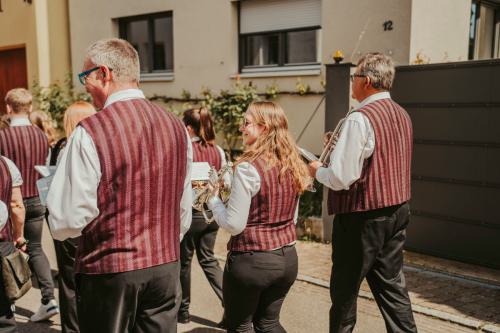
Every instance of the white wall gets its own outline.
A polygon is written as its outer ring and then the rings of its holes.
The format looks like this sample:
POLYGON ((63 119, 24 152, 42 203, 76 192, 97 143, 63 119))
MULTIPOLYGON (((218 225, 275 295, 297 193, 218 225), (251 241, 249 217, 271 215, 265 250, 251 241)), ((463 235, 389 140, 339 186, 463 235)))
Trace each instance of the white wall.
POLYGON ((471 0, 412 0, 411 21, 410 63, 415 61, 419 52, 424 61, 434 63, 438 62, 465 61, 468 57, 468 51, 470 20, 471 0))

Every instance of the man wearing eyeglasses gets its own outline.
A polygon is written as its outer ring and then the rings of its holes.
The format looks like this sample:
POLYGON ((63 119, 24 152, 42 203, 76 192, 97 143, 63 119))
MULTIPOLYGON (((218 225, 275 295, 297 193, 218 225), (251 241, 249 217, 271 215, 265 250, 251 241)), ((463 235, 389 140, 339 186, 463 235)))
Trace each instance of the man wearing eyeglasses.
POLYGON ((409 217, 410 181, 411 175, 410 170, 412 151, 412 122, 406 111, 391 99, 389 92, 394 78, 395 70, 391 58, 379 53, 368 53, 359 60, 355 73, 351 76, 353 97, 360 103, 359 107, 346 118, 337 143, 333 150, 327 168, 318 162, 310 162, 311 175, 329 188, 328 201, 328 214, 335 214, 332 239, 333 253, 332 257, 333 263, 330 290, 333 305, 330 311, 330 332, 352 332, 356 322, 356 301, 361 283, 365 277, 384 318, 387 332, 417 332, 403 273, 403 249, 409 217))
POLYGON ((179 244, 183 234, 188 230, 191 222, 191 191, 190 172, 192 157, 191 144, 184 126, 179 119, 148 101, 138 87, 140 74, 139 58, 135 49, 126 41, 118 39, 106 39, 95 42, 87 50, 82 73, 77 75, 100 112, 82 121, 73 133, 63 154, 48 195, 49 222, 54 238, 60 240, 81 235, 75 262, 78 318, 81 332, 175 332, 177 311, 180 303, 179 266, 179 244))

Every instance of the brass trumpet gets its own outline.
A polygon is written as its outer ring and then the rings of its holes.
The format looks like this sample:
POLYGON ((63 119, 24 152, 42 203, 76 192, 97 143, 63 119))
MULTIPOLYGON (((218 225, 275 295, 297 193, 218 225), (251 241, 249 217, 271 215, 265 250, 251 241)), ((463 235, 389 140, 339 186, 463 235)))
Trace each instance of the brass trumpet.
POLYGON ((233 164, 229 162, 221 168, 218 172, 212 167, 210 168, 209 175, 209 179, 206 181, 192 181, 193 195, 194 197, 192 207, 198 211, 202 212, 202 214, 207 224, 211 224, 214 220, 213 216, 209 217, 207 212, 206 205, 211 196, 211 188, 219 188, 219 197, 224 204, 227 204, 231 193, 231 187, 224 182, 224 176, 228 173, 232 175, 232 170, 233 164))

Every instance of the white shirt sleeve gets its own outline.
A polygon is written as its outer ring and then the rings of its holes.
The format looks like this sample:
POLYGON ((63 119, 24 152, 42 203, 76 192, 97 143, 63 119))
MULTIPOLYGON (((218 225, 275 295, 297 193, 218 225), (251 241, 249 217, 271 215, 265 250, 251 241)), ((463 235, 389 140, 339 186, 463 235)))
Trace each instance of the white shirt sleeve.
POLYGON ((349 115, 344 124, 338 141, 330 157, 330 165, 326 168, 322 167, 317 170, 316 175, 316 179, 324 185, 336 191, 343 190, 348 190, 351 185, 360 178, 365 158, 369 158, 373 153, 375 146, 375 138, 373 128, 370 123, 368 118, 360 112, 354 112, 349 115))
POLYGON ((260 189, 261 181, 260 177, 256 169, 250 163, 244 162, 237 165, 234 174, 232 188, 227 209, 218 197, 213 197, 208 201, 208 206, 212 211, 214 217, 219 226, 230 232, 233 236, 242 232, 245 228, 247 223, 252 197, 257 194, 260 189))
POLYGON ((181 219, 180 230, 180 240, 182 241, 184 235, 189 229, 191 225, 192 217, 192 194, 191 177, 191 173, 193 158, 192 143, 186 130, 187 139, 188 137, 187 148, 187 158, 186 173, 186 177, 184 181, 184 188, 181 200, 180 207, 180 215, 181 219))
POLYGON ((79 125, 71 136, 58 164, 47 197, 47 207, 50 213, 48 221, 53 238, 57 240, 62 240, 79 236, 82 230, 100 214, 97 205, 97 191, 101 176, 101 167, 94 142, 86 130, 79 125))
POLYGON ((23 180, 20 172, 16 165, 9 159, 3 156, 2 157, 6 163, 10 172, 12 180, 12 187, 17 187, 22 185, 23 184, 23 180))
MULTIPOLYGON (((0 232, 5 226, 9 216, 8 213, 7 203, 4 202, 0 200, 0 232)), ((8 204, 10 204, 9 202, 8 204)))

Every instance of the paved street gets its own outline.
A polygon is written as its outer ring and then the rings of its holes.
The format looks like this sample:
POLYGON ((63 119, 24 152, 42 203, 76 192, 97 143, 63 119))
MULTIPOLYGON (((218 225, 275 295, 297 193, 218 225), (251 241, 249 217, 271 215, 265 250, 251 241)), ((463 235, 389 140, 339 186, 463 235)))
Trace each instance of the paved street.
MULTIPOLYGON (((327 332, 328 318, 328 312, 330 305, 328 289, 304 282, 297 281, 285 302, 282 312, 282 323, 288 332, 327 332)), ((193 296, 191 310, 193 321, 189 324, 179 326, 179 332, 201 333, 206 332, 222 332, 222 330, 214 328, 215 324, 222 318, 222 308, 203 275, 196 261, 193 270, 193 296)), ((27 318, 35 311, 39 304, 39 290, 34 288, 17 305, 17 319, 20 324, 20 332, 33 333, 47 333, 60 332, 59 316, 54 317, 52 321, 36 324, 27 322, 27 318)), ((375 303, 369 299, 359 298, 358 303, 358 321, 356 332, 364 333, 385 332, 384 325, 375 303)), ((417 324, 420 332, 438 333, 443 332, 478 332, 475 330, 466 328, 424 315, 416 314, 417 324)), ((55 267, 55 259, 48 233, 44 233, 44 247, 47 251, 52 267, 55 267)))

